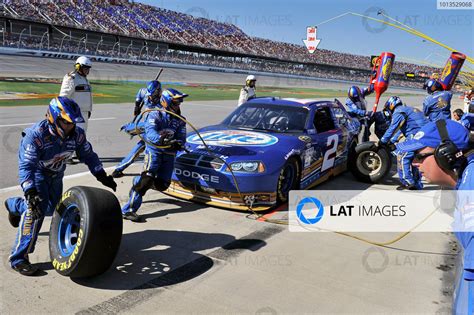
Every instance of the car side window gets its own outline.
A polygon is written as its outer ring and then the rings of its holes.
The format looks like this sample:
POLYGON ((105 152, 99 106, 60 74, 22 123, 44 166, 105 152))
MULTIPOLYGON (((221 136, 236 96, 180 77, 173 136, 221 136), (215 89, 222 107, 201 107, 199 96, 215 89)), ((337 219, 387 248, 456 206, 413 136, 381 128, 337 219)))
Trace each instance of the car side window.
POLYGON ((313 121, 315 128, 318 133, 321 133, 335 129, 335 125, 329 109, 328 107, 323 107, 317 109, 314 116, 314 121, 313 121))

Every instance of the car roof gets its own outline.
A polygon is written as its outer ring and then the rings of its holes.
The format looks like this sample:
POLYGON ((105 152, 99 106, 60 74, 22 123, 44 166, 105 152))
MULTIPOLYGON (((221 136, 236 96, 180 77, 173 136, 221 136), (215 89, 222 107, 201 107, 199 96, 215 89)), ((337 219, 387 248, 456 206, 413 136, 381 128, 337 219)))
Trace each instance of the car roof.
POLYGON ((315 106, 331 104, 334 102, 330 100, 309 99, 301 98, 288 98, 266 97, 258 97, 250 100, 246 103, 254 103, 274 105, 278 105, 295 106, 302 107, 315 106))

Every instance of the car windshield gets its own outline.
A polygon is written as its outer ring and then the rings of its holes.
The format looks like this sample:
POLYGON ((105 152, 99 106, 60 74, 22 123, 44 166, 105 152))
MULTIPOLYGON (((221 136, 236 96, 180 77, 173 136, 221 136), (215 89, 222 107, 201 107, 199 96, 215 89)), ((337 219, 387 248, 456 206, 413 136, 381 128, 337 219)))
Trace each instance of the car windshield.
POLYGON ((230 116, 225 119, 223 123, 229 127, 244 129, 263 130, 267 131, 288 133, 295 132, 303 132, 308 114, 308 110, 304 108, 299 107, 275 105, 261 104, 246 104, 248 105, 243 105, 236 109, 230 116))

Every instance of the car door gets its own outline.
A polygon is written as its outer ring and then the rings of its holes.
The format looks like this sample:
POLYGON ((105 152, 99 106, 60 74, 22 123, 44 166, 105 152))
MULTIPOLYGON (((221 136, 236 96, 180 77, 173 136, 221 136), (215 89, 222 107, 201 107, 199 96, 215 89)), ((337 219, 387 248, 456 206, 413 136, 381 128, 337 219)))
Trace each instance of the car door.
POLYGON ((320 177, 334 168, 337 155, 338 146, 343 139, 343 133, 336 123, 334 116, 329 105, 324 105, 315 109, 313 123, 315 129, 315 133, 312 137, 312 141, 313 147, 317 148, 321 153, 322 157, 321 166, 319 169, 320 177))
POLYGON ((338 157, 342 155, 348 155, 349 145, 353 138, 355 134, 353 125, 349 125, 351 121, 350 117, 345 110, 336 104, 334 104, 331 108, 334 120, 336 124, 336 128, 341 131, 341 136, 339 140, 337 151, 337 155, 338 157))

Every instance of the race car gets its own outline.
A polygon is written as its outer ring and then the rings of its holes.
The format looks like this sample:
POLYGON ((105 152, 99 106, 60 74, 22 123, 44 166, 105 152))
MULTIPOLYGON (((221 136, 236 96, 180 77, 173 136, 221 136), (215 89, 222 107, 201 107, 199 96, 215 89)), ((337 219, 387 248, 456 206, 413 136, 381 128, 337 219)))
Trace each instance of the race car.
POLYGON ((354 150, 361 123, 349 116, 343 106, 338 100, 330 101, 321 101, 302 99, 282 99, 270 97, 252 99, 235 109, 221 124, 205 127, 187 136, 187 150, 177 154, 171 185, 165 193, 176 197, 231 209, 246 210, 250 207, 255 211, 266 210, 286 201, 290 190, 308 189, 346 170, 350 152, 354 150))

